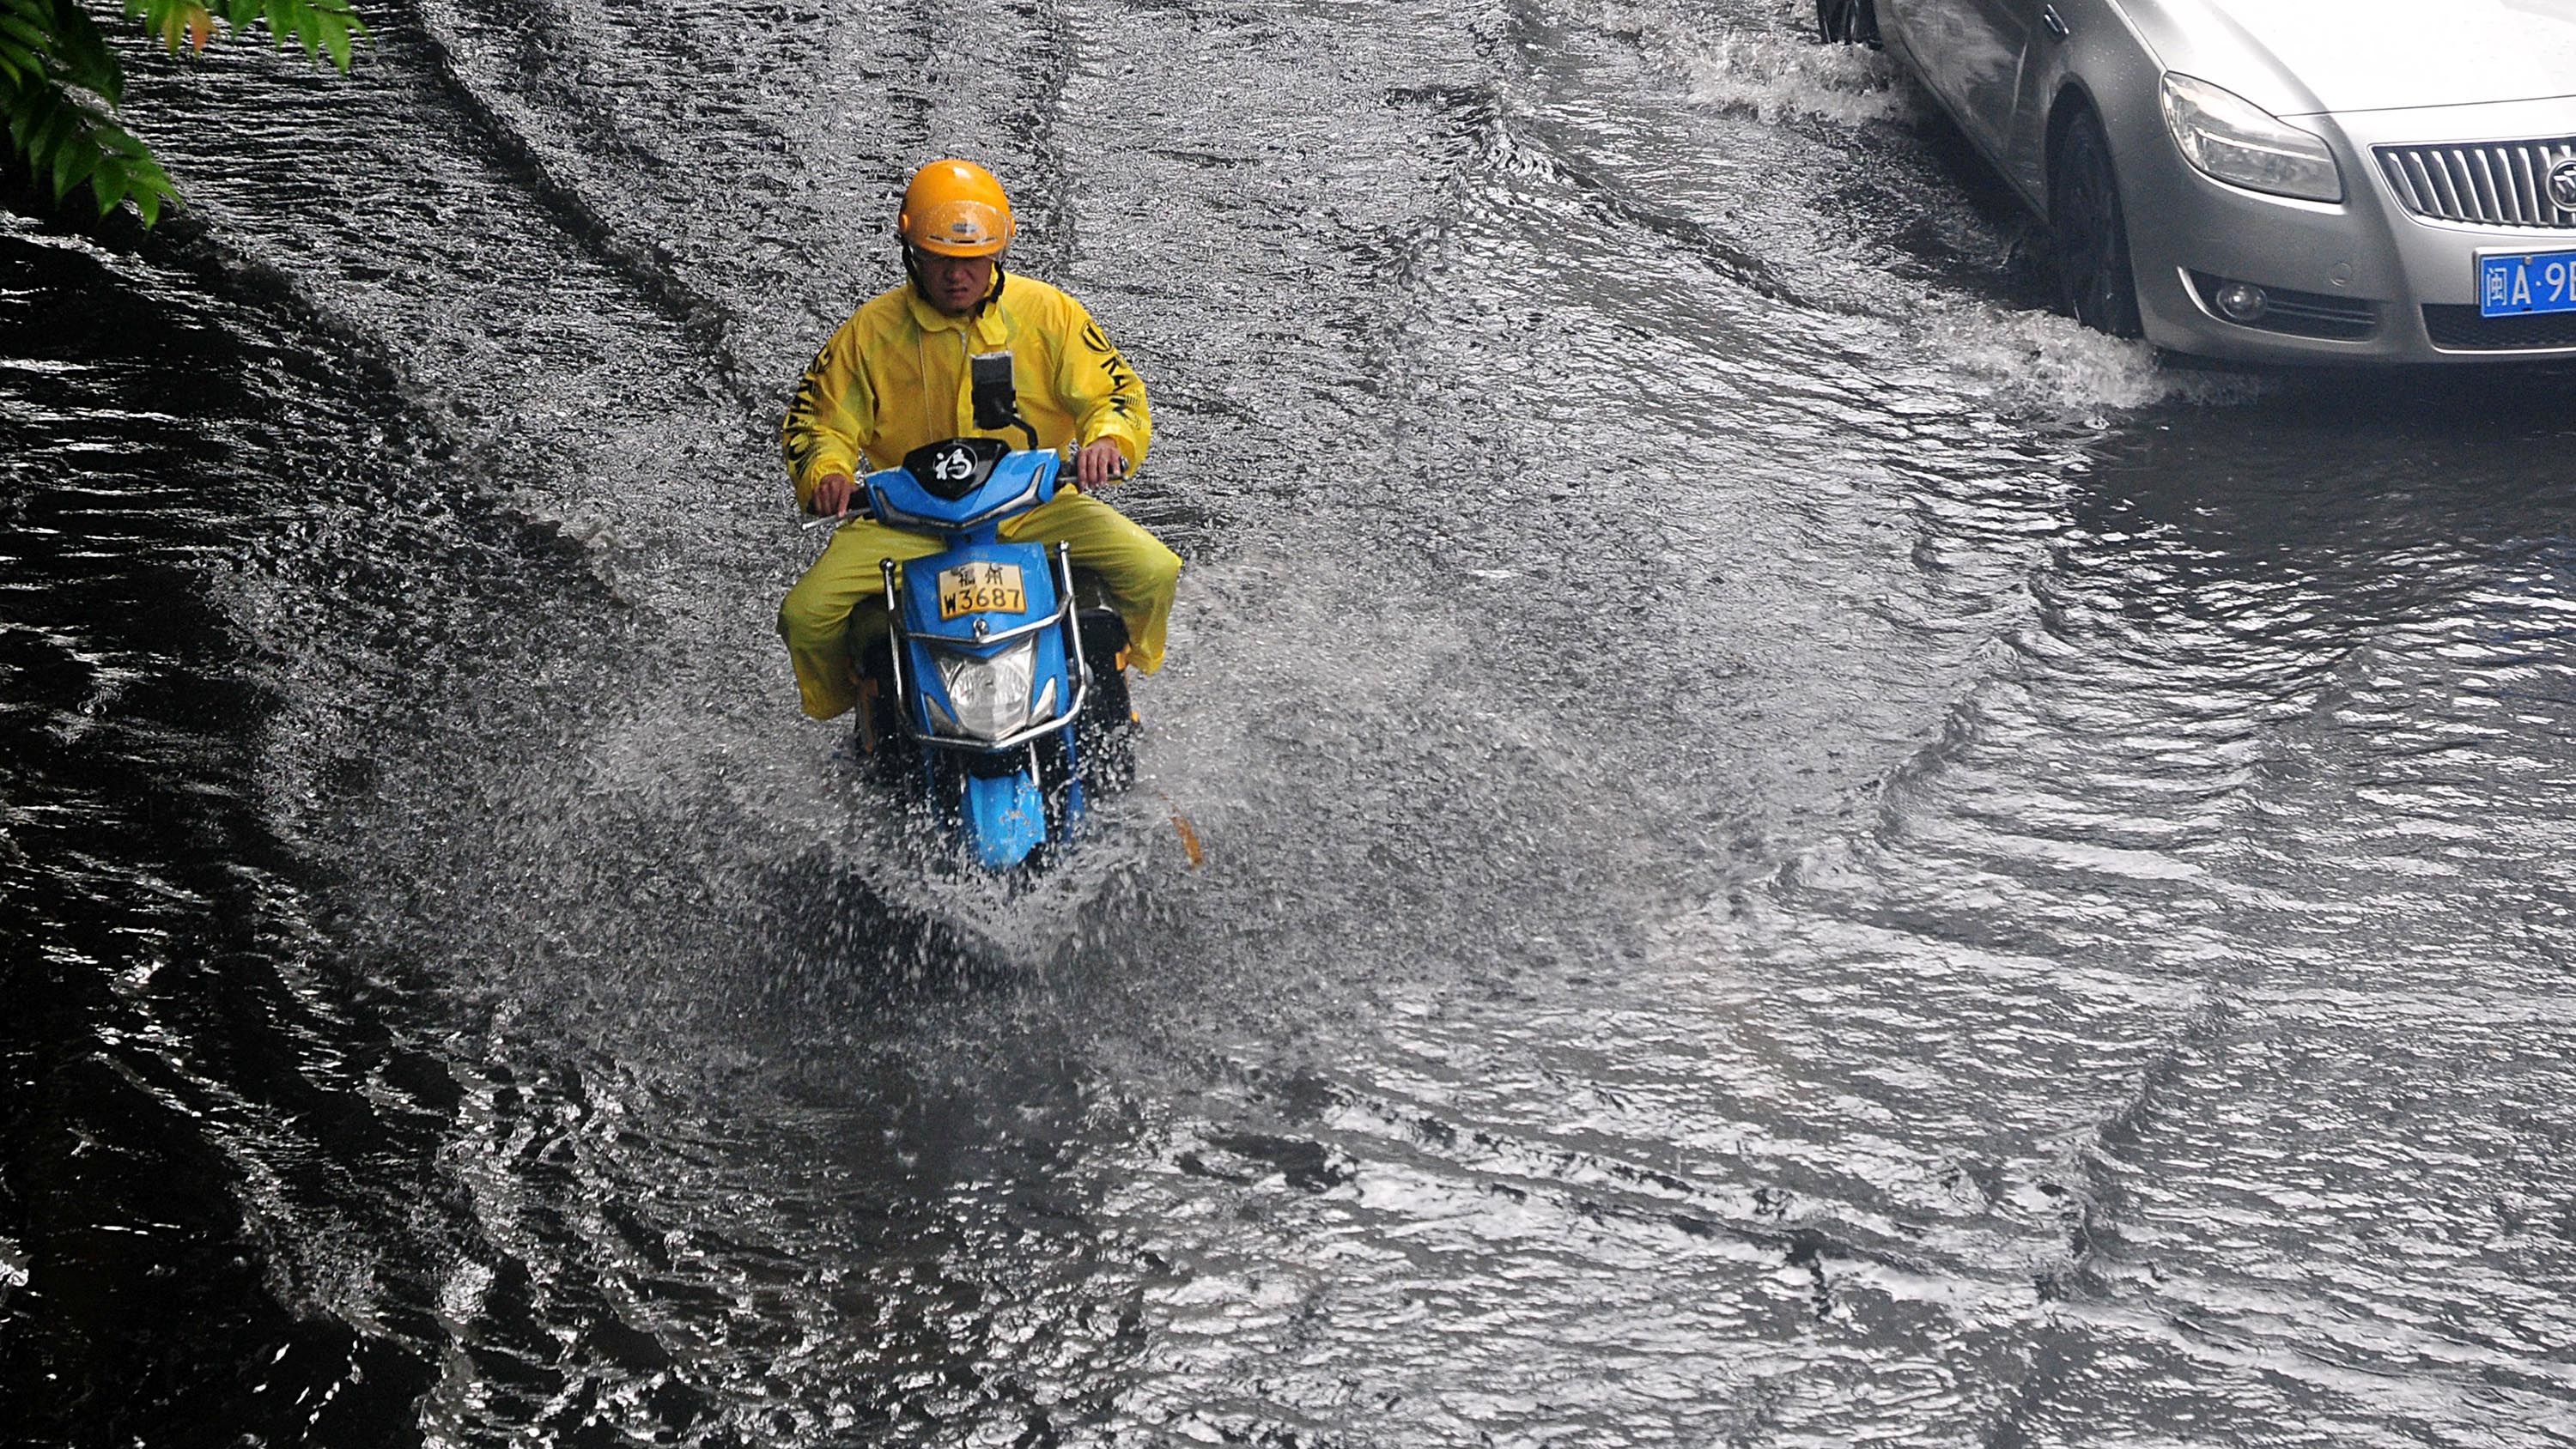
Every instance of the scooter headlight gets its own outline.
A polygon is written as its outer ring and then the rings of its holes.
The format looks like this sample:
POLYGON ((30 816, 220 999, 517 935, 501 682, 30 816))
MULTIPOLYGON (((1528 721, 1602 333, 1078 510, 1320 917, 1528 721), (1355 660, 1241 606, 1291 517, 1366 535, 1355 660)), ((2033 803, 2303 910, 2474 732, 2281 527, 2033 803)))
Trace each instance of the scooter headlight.
POLYGON ((987 656, 941 650, 935 658, 949 710, 934 713, 939 725, 955 725, 955 732, 973 738, 996 741, 1028 726, 1031 711, 1030 698, 1036 660, 1036 640, 1028 637, 987 656))
POLYGON ((2262 192, 2321 202, 2340 202, 2345 192, 2332 151, 2318 136, 2287 124, 2236 94, 2189 76, 2167 73, 2162 82, 2162 107, 2167 126, 2179 148, 2194 167, 2217 179, 2262 192))

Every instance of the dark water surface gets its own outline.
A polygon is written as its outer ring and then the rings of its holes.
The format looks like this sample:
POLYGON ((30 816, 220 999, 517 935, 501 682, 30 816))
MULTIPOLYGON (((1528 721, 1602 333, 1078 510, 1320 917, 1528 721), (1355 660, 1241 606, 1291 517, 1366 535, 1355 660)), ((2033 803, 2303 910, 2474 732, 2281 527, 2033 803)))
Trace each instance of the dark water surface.
POLYGON ((142 60, 132 111, 190 189, 187 220, 141 242, 0 219, 0 1322, 0 1442, 33 1444, 2536 1445, 2576 1443, 2576 822, 2576 377, 2263 377, 2180 367, 2047 316, 1995 187, 1876 57, 1811 46, 1792 0, 771 6, 425 2, 370 10, 377 41, 346 79, 248 50, 187 70, 142 60), (1188 557, 1172 666, 1140 687, 1144 773, 1081 868, 1006 897, 925 867, 793 696, 768 620, 811 545, 786 519, 774 419, 823 333, 895 273, 883 221, 911 165, 951 151, 989 160, 1022 206, 1016 266, 1084 296, 1154 389, 1154 465, 1117 498, 1188 557))

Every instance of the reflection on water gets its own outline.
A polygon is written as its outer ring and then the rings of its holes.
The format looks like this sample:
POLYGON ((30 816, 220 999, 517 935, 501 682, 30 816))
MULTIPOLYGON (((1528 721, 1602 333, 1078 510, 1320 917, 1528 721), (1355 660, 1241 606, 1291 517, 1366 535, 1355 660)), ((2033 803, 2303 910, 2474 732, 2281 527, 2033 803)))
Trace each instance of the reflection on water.
POLYGON ((2566 1011, 2571 536, 2562 375, 2320 379, 2183 369, 2040 314, 1999 195, 1875 58, 1807 46, 1790 0, 1625 8, 967 7, 781 24, 710 0, 645 17, 447 4, 388 19, 355 77, 249 64, 146 77, 201 219, 126 258, 15 225, 0 241, 0 425, 10 441, 0 902, 19 993, 0 1181, 0 1413, 76 1442, 240 1434, 353 1442, 2175 1443, 2540 1444, 2571 1438, 2566 1011), (1087 297, 1157 390, 1155 465, 1120 497, 1189 556, 1173 667, 1142 686, 1144 774, 1079 870, 1007 896, 919 865, 900 818, 846 780, 839 735, 794 720, 769 604, 803 564, 772 455, 772 414, 815 339, 894 271, 876 218, 911 162, 943 150, 986 156, 1023 196, 1022 267, 1087 297), (342 140, 330 196, 293 159, 317 135, 342 140), (1209 846, 1188 870, 1167 821, 1180 812, 1209 846))

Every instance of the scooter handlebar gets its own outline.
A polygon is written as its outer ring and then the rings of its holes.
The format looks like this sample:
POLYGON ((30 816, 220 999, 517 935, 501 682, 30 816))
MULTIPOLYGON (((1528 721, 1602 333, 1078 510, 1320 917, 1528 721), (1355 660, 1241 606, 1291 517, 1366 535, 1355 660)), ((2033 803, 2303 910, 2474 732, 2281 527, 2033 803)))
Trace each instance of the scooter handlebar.
POLYGON ((795 511, 800 520, 799 527, 803 531, 842 524, 857 518, 871 518, 875 516, 872 496, 863 477, 853 480, 842 513, 818 513, 810 499, 798 505, 795 511))
POLYGON ((809 505, 796 510, 800 531, 806 531, 837 526, 858 519, 867 519, 875 516, 864 495, 854 490, 848 509, 839 513, 816 514, 809 505))

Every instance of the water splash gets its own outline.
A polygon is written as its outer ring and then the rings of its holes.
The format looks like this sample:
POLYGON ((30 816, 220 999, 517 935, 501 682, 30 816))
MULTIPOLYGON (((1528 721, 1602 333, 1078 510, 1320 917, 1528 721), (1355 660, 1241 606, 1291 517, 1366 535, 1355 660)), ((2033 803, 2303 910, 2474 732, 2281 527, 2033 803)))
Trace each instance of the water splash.
POLYGON ((1895 62, 1881 52, 1860 46, 1823 44, 1815 36, 1811 6, 1784 0, 1744 27, 1711 27, 1705 20, 1659 4, 1608 4, 1600 12, 1603 29, 1639 42, 1651 69, 1677 82, 1694 103, 1726 111, 1749 113, 1768 125, 1809 118, 1847 125, 1907 118, 1921 107, 1895 62))
POLYGON ((2262 375, 2222 370, 2194 370, 2167 365, 2149 342, 2111 337, 2056 313, 2024 310, 1952 298, 1930 298, 1904 329, 1918 357, 1914 369, 1937 369, 1960 393, 2006 417, 2020 419, 2080 419, 2095 427, 2109 425, 2109 414, 2171 404, 2205 407, 2242 406, 2264 397, 2270 385, 2262 375))

